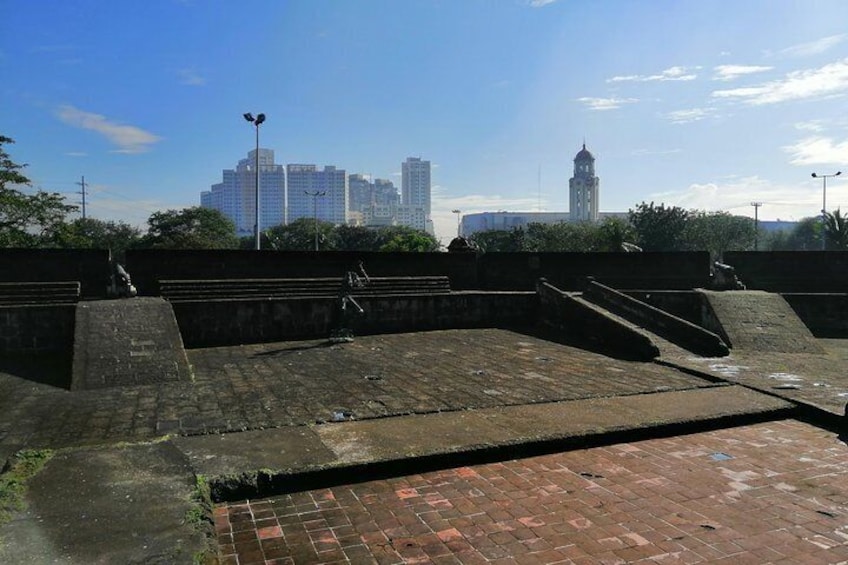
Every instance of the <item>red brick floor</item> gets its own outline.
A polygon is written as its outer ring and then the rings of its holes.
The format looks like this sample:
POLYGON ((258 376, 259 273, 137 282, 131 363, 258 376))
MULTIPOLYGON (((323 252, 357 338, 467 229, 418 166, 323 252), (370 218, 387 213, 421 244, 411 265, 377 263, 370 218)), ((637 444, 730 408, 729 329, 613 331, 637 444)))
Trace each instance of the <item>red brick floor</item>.
POLYGON ((650 440, 361 483, 218 506, 214 513, 223 564, 360 563, 542 564, 559 563, 637 563, 818 564, 848 562, 848 448, 832 433, 797 421, 782 421, 663 439, 650 440))

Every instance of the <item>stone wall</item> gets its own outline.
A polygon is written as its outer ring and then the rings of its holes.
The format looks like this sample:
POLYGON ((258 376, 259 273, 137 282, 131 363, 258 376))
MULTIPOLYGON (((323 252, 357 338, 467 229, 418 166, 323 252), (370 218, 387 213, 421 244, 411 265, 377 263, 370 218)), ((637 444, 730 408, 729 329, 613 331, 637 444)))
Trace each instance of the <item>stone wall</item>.
POLYGON ((361 259, 369 275, 379 277, 448 275, 453 290, 534 290, 536 279, 544 277, 557 287, 569 290, 582 289, 586 276, 592 276, 601 283, 620 289, 687 289, 710 285, 710 261, 708 252, 630 253, 429 253, 288 252, 237 250, 136 250, 127 252, 127 267, 141 296, 158 294, 157 280, 164 279, 304 278, 341 276, 361 259))
POLYGON ((817 338, 848 338, 848 294, 839 293, 827 294, 786 293, 782 295, 798 316, 817 338))
POLYGON ((110 275, 110 254, 108 250, 87 249, 75 250, 53 249, 13 249, 0 249, 0 282, 44 282, 79 281, 82 299, 105 298, 110 275))
MULTIPOLYGON (((306 338, 328 337, 333 326, 336 304, 335 298, 298 298, 281 300, 245 299, 174 302, 173 307, 185 347, 198 347, 266 342, 306 338)), ((356 298, 366 313, 362 316, 353 318, 352 329, 357 335, 455 328, 488 327, 521 327, 535 324, 538 314, 538 298, 534 292, 512 292, 496 293, 458 292, 453 294, 356 298)))
POLYGON ((66 353, 72 350, 75 322, 75 304, 43 306, 28 305, 12 306, 0 306, 0 355, 36 355, 44 353, 66 353))
POLYGON ((710 284, 710 260, 708 252, 655 252, 633 253, 599 253, 488 253, 480 256, 478 262, 478 275, 481 288, 496 290, 502 289, 525 290, 534 289, 538 278, 545 278, 552 285, 562 290, 583 290, 587 276, 592 276, 600 283, 618 289, 689 289, 710 284))
POLYGON ((695 324, 702 325, 702 310, 703 296, 691 290, 668 291, 664 290, 632 290, 625 293, 625 294, 671 314, 695 324))
POLYGON ((764 290, 773 292, 814 293, 836 293, 848 291, 848 252, 836 251, 781 251, 779 252, 724 252, 724 262, 734 267, 738 277, 749 289, 764 290))
POLYGON ((289 252, 242 250, 129 250, 127 254, 127 268, 140 295, 154 295, 158 293, 157 281, 161 279, 201 279, 341 277, 361 260, 370 277, 448 275, 453 290, 476 289, 476 272, 475 255, 471 253, 394 253, 372 252, 289 252))

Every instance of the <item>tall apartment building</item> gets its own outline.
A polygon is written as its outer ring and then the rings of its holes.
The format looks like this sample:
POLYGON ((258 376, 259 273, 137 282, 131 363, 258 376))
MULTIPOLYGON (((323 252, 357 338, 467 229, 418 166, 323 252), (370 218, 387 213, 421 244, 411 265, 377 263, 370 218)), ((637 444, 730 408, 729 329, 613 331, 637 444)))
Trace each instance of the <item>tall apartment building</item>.
POLYGON ((414 157, 409 157, 402 164, 402 204, 406 206, 423 206, 426 214, 429 218, 431 211, 431 185, 430 162, 414 157))
POLYGON ((401 204, 398 209, 398 223, 422 230, 433 233, 433 224, 430 217, 431 211, 431 185, 430 162, 414 157, 409 157, 402 164, 402 181, 401 204))
POLYGON ((373 187, 371 182, 364 174, 350 174, 348 179, 349 191, 349 211, 364 212, 372 203, 372 197, 373 187))
MULTIPOLYGON (((201 206, 218 210, 235 223, 238 235, 253 235, 256 218, 255 214, 256 176, 255 172, 256 150, 251 150, 246 158, 239 161, 235 170, 230 169, 222 171, 222 182, 212 185, 210 190, 201 192, 201 206)), ((260 228, 265 229, 284 223, 285 219, 285 171, 283 166, 275 164, 273 150, 259 148, 259 163, 260 228)))
POLYGON ((338 224, 347 224, 348 212, 348 178, 345 170, 330 166, 326 166, 320 171, 315 165, 307 164, 290 164, 286 166, 288 189, 288 222, 301 218, 312 218, 314 214, 321 220, 338 224))
POLYGON ((574 175, 569 181, 569 211, 571 221, 589 221, 596 222, 599 217, 599 179, 595 174, 595 158, 586 148, 585 143, 574 159, 574 175))
POLYGON ((373 200, 373 204, 379 206, 397 206, 400 201, 400 196, 397 189, 390 180, 377 178, 374 181, 372 188, 373 200))

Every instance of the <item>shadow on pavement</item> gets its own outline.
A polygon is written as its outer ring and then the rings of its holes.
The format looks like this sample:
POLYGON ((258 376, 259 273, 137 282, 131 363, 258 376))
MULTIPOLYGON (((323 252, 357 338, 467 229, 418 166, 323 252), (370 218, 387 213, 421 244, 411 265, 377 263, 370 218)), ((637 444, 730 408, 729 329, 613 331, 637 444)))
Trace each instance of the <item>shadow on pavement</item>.
POLYGON ((63 389, 70 390, 72 373, 72 354, 40 354, 36 356, 16 356, 0 358, 0 373, 4 373, 30 381, 63 389))
POLYGON ((280 357, 289 355, 304 351, 315 349, 331 347, 334 344, 327 340, 316 343, 311 343, 308 345, 300 345, 264 351, 254 354, 254 357, 264 357, 268 356, 273 357, 280 357))

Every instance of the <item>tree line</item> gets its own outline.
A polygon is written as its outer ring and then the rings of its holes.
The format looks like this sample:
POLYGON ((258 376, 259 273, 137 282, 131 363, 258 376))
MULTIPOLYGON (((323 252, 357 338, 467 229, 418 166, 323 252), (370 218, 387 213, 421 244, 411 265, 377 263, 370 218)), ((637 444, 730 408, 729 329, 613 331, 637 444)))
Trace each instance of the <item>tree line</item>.
POLYGON ((548 224, 534 223, 510 230, 494 230, 475 233, 470 239, 482 251, 531 252, 576 251, 622 251, 628 243, 647 251, 708 251, 717 260, 727 251, 771 250, 821 250, 823 237, 829 250, 848 250, 848 217, 842 215, 840 209, 826 214, 823 223, 821 217, 804 218, 793 229, 769 232, 756 225, 752 218, 733 215, 725 211, 710 212, 643 202, 628 212, 627 218, 608 218, 598 223, 591 222, 548 224))
MULTIPOLYGON (((475 233, 469 240, 478 250, 486 252, 555 252, 620 251, 629 243, 646 251, 709 251, 715 259, 732 250, 820 250, 823 239, 827 250, 848 250, 848 219, 839 209, 822 217, 804 218, 791 230, 771 232, 755 229, 753 219, 724 212, 708 212, 642 202, 628 212, 627 218, 608 218, 601 222, 545 224, 535 223, 510 230, 494 230, 475 233)), ((30 194, 17 188, 31 184, 23 172, 25 165, 15 164, 2 145, 13 143, 13 139, 0 135, 0 247, 107 248, 120 260, 127 249, 145 248, 172 249, 251 249, 254 245, 253 236, 238 238, 233 222, 215 210, 198 207, 154 212, 148 219, 145 231, 121 221, 107 221, 91 218, 71 218, 78 210, 77 206, 66 203, 63 195, 40 190, 30 194)), ((261 233, 262 248, 286 251, 308 251, 313 249, 348 251, 438 251, 441 245, 431 234, 403 226, 390 226, 375 229, 342 225, 302 218, 288 224, 271 227, 261 233)))
MULTIPOLYGON (((78 207, 67 203, 61 194, 39 190, 31 194, 19 189, 32 183, 22 172, 25 166, 14 162, 2 146, 15 142, 10 138, 0 135, 0 248, 20 247, 29 248, 109 248, 120 261, 127 249, 252 249, 255 243, 253 236, 238 238, 234 223, 218 211, 199 207, 154 212, 148 219, 145 231, 121 221, 106 221, 93 218, 70 218, 78 212, 78 207)), ((377 229, 333 224, 304 218, 285 225, 274 226, 260 233, 262 248, 291 251, 315 250, 316 242, 319 250, 382 251, 438 251, 439 243, 432 235, 405 226, 389 226, 377 229)))

